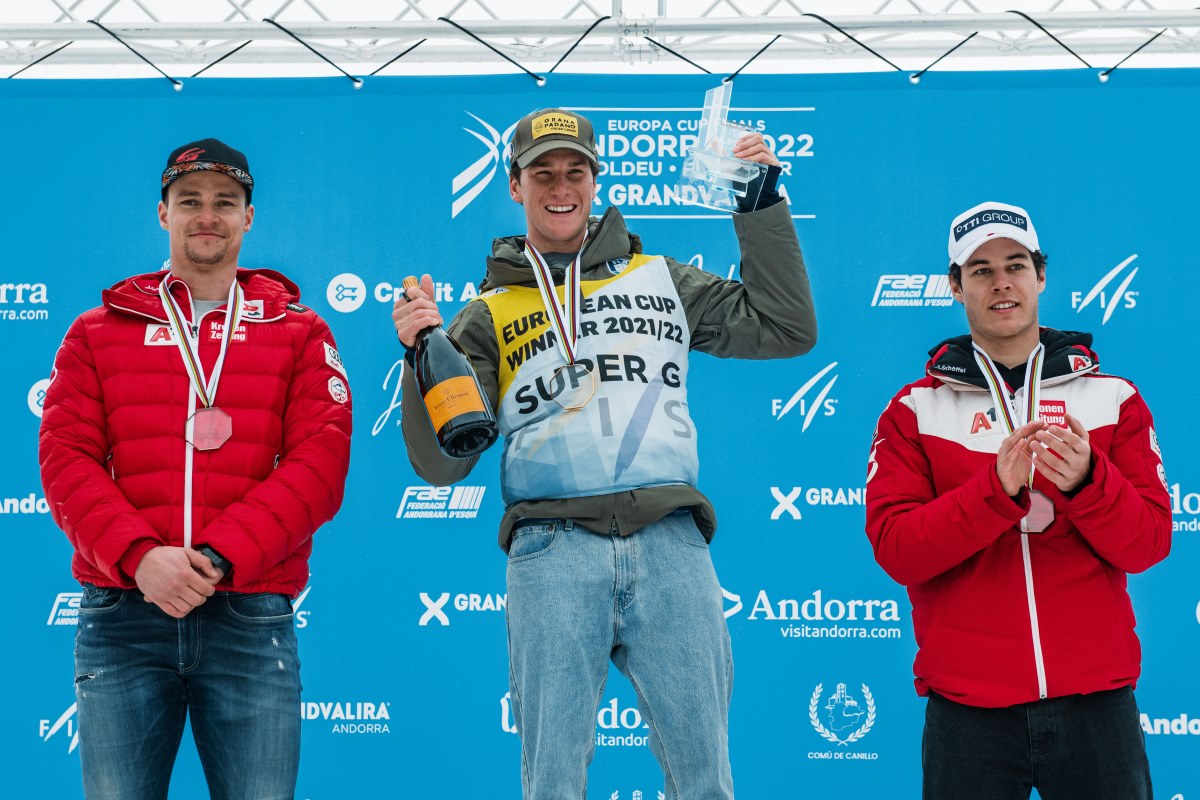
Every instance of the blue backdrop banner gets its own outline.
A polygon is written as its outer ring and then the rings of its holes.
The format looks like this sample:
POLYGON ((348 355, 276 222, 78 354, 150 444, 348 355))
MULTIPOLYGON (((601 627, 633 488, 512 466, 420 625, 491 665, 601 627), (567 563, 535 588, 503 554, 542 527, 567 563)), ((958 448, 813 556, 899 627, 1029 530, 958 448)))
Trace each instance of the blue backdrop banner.
MULTIPOLYGON (((242 249, 242 265, 286 272, 333 329, 354 391, 356 426, 345 506, 317 535, 309 585, 296 601, 304 684, 300 799, 435 797, 461 800, 519 798, 519 744, 507 694, 504 559, 494 536, 501 512, 497 447, 456 487, 425 486, 408 465, 398 422, 402 354, 388 316, 404 275, 432 272, 442 308, 452 314, 475 295, 492 237, 524 232, 522 210, 509 197, 503 150, 518 118, 536 108, 563 105, 593 119, 602 157, 596 213, 616 204, 648 248, 724 276, 738 277, 736 238, 728 216, 682 202, 674 186, 712 76, 554 76, 540 89, 527 76, 370 79, 356 92, 347 80, 190 80, 179 94, 165 81, 0 81, 0 152, 8 154, 0 200, 0 328, 10 353, 0 386, 0 415, 9 454, 0 465, 0 538, 12 588, 2 619, 8 655, 2 663, 6 797, 80 798, 72 652, 80 595, 69 571, 70 545, 50 518, 38 476, 36 436, 44 391, 56 348, 74 316, 99 303, 100 288, 163 265, 168 245, 155 213, 165 156, 180 143, 215 135, 247 153, 255 179, 255 224, 242 249)), ((1200 71, 1116 71, 1105 84, 1081 71, 928 75, 916 86, 903 74, 738 77, 730 117, 767 135, 784 166, 782 181, 812 278, 820 328, 818 346, 802 359, 760 362, 694 357, 688 398, 700 435, 700 487, 714 500, 721 522, 711 549, 724 592, 737 669, 730 731, 735 784, 742 798, 917 798, 923 703, 912 687, 913 632, 907 594, 876 566, 863 530, 866 463, 876 418, 894 392, 922 374, 928 348, 967 327, 946 280, 948 224, 956 213, 987 199, 1028 208, 1049 258, 1042 324, 1093 333, 1103 369, 1136 381, 1156 417, 1172 497, 1176 539, 1170 558, 1130 583, 1145 653, 1138 693, 1158 797, 1200 798, 1195 762, 1200 725, 1197 531, 1200 527, 1200 467, 1188 418, 1200 403, 1200 380, 1170 366, 1188 353, 1196 280, 1186 271, 1195 233, 1200 71)), ((615 673, 597 711, 589 797, 652 800, 665 796, 633 690, 615 673)), ((171 797, 207 797, 200 765, 185 739, 171 797)))

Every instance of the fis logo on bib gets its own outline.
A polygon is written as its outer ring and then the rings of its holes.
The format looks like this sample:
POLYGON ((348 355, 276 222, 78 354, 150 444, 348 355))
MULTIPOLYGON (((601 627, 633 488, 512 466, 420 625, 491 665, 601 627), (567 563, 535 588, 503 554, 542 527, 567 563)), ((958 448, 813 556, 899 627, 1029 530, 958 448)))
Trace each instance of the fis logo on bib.
POLYGON ((475 140, 468 152, 469 165, 452 178, 452 193, 451 218, 455 218, 471 204, 486 188, 498 172, 502 170, 505 176, 508 172, 508 157, 507 148, 516 126, 515 122, 502 133, 481 118, 468 111, 463 111, 481 127, 482 131, 467 127, 462 129, 475 140))
POLYGON ((837 361, 831 363, 808 380, 786 400, 779 398, 771 399, 772 415, 777 421, 781 421, 795 410, 795 417, 803 417, 801 432, 805 432, 817 417, 830 417, 836 413, 837 399, 829 397, 838 377, 835 373, 826 382, 820 383, 837 367, 837 361))
POLYGON ((452 487, 408 486, 396 513, 396 519, 473 519, 477 517, 486 491, 486 486, 460 486, 452 487))
POLYGON ((900 274, 880 275, 871 303, 871 307, 950 307, 954 302, 948 275, 900 274))
POLYGON ((1123 261, 1103 276, 1087 293, 1071 292, 1071 306, 1079 314, 1091 305, 1103 310, 1101 325, 1106 324, 1118 308, 1132 309, 1136 306, 1139 292, 1129 289, 1138 271, 1137 266, 1127 269, 1138 258, 1136 253, 1123 261))

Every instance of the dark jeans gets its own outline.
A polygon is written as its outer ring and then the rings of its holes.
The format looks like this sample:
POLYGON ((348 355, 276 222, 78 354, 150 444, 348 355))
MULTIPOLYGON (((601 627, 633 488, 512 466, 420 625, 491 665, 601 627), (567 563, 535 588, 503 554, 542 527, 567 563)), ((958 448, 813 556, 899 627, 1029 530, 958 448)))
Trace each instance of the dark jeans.
MULTIPOLYGON (((278 594, 240 594, 220 591, 180 621, 168 616, 136 590, 104 589, 85 584, 76 637, 76 689, 83 782, 87 800, 165 800, 187 715, 213 800, 290 800, 294 795, 300 749, 300 679, 293 614, 289 598, 278 594)), ((189 797, 201 796, 202 790, 193 786, 189 797)))
POLYGON ((1002 708, 979 708, 958 704, 931 692, 928 700, 922 750, 923 800, 1027 800, 1035 787, 1044 800, 1152 800, 1150 775, 1140 719, 1131 687, 1085 695, 1073 695, 1002 708))

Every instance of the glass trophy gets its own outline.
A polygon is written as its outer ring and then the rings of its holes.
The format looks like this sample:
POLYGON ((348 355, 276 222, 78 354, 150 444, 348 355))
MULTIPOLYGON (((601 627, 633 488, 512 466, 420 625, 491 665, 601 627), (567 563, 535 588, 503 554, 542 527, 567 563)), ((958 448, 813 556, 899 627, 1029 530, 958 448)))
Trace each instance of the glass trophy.
POLYGON ((698 130, 697 143, 686 155, 677 186, 678 195, 683 202, 729 212, 739 211, 739 198, 752 209, 756 203, 763 184, 768 165, 736 158, 732 155, 735 143, 743 136, 754 131, 749 128, 728 121, 732 83, 724 82, 707 92, 698 130))

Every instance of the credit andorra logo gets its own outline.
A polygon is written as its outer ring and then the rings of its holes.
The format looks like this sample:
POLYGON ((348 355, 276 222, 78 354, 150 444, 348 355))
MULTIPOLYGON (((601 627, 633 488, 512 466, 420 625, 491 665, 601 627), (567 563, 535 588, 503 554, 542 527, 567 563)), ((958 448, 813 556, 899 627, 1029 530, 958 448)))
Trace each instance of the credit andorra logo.
POLYGON ((40 418, 42 415, 46 392, 51 382, 50 378, 45 378, 34 383, 27 394, 27 404, 31 413, 40 418))
POLYGON ((332 723, 330 732, 336 734, 383 734, 390 733, 390 702, 332 702, 306 701, 300 703, 301 718, 305 721, 322 721, 332 723))
POLYGON ((473 519, 477 517, 486 491, 486 486, 460 486, 450 487, 410 486, 406 489, 395 516, 396 519, 473 519))
POLYGON ((954 302, 948 274, 889 274, 880 276, 871 303, 871 307, 950 307, 954 302))
POLYGON ((802 503, 809 506, 864 506, 865 487, 808 487, 794 486, 786 488, 772 485, 770 492, 776 504, 770 515, 771 521, 784 520, 801 520, 803 516, 798 504, 802 503))
POLYGON ((507 159, 505 150, 516 126, 515 122, 502 133, 481 118, 468 111, 463 111, 483 128, 483 133, 466 126, 462 129, 484 147, 482 154, 466 168, 453 177, 452 184, 451 218, 455 218, 464 210, 484 191, 499 170, 503 169, 503 173, 507 175, 507 159))
POLYGON ((818 384, 838 366, 836 361, 826 366, 806 382, 786 401, 780 398, 772 399, 772 416, 780 422, 794 410, 803 418, 801 432, 805 432, 818 416, 827 417, 832 416, 836 413, 837 399, 828 397, 839 376, 835 374, 817 389, 818 384))
POLYGON ((824 684, 817 684, 809 702, 809 721, 815 732, 825 740, 837 746, 833 750, 808 752, 809 759, 841 760, 848 759, 877 760, 878 753, 848 750, 848 746, 859 741, 869 734, 876 721, 876 705, 874 697, 866 684, 861 684, 861 699, 851 694, 845 683, 838 683, 835 688, 828 696, 824 696, 824 684))
POLYGON ((335 310, 343 313, 347 313, 357 310, 364 302, 366 298, 366 286, 361 277, 352 273, 342 273, 333 277, 327 286, 326 295, 327 302, 335 310))
MULTIPOLYGON (((643 747, 648 745, 649 726, 636 706, 622 706, 617 698, 613 698, 598 708, 596 726, 596 747, 643 747)), ((519 733, 512 710, 511 693, 507 692, 500 699, 501 713, 501 727, 504 732, 515 734, 519 733)))
POLYGON ((45 320, 49 318, 48 310, 37 306, 45 306, 49 303, 47 286, 43 283, 0 283, 0 320, 19 321, 45 320))
POLYGON ((1136 266, 1126 270, 1138 258, 1137 254, 1133 254, 1108 272, 1086 293, 1071 292, 1071 307, 1080 313, 1093 304, 1104 311, 1101 324, 1106 324, 1118 308, 1132 309, 1136 307, 1139 292, 1129 289, 1138 271, 1136 266))
MULTIPOLYGON (((353 273, 340 273, 329 280, 326 291, 326 299, 332 309, 344 313, 350 313, 359 310, 369 297, 377 303, 390 305, 404 296, 404 287, 387 281, 379 281, 369 292, 364 279, 353 273)), ((469 282, 463 284, 461 290, 456 291, 454 283, 434 282, 434 300, 441 305, 457 302, 464 303, 478 296, 477 286, 469 282)))
POLYGON ((48 503, 43 497, 38 496, 31 492, 27 495, 19 497, 10 497, 0 498, 0 514, 25 515, 48 514, 50 510, 48 503))
POLYGON ((429 593, 421 592, 418 597, 424 608, 418 621, 418 625, 423 627, 435 623, 445 626, 451 625, 448 611, 465 612, 502 612, 506 610, 507 598, 506 594, 488 594, 462 593, 454 595, 451 603, 451 593, 443 592, 435 597, 429 593))
POLYGON ((77 710, 77 703, 72 703, 64 712, 55 719, 39 719, 39 736, 46 744, 60 735, 59 741, 65 741, 68 753, 74 752, 78 746, 79 742, 78 722, 76 718, 77 710))

